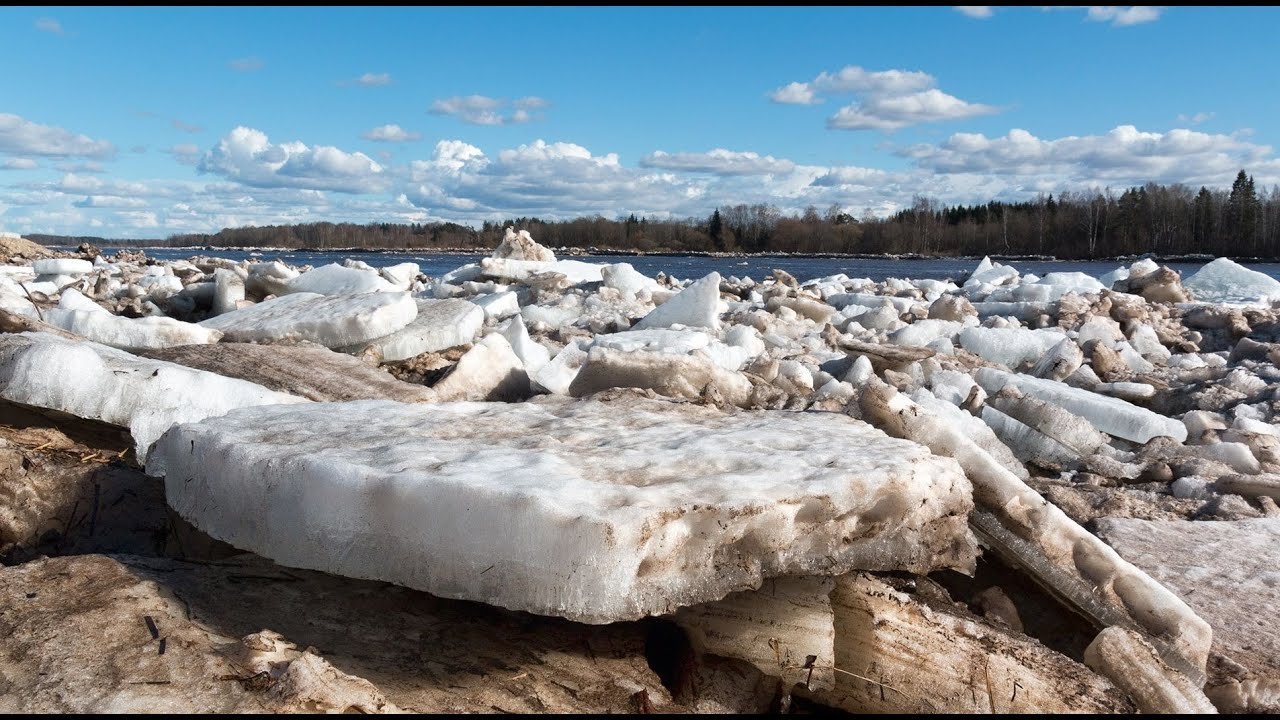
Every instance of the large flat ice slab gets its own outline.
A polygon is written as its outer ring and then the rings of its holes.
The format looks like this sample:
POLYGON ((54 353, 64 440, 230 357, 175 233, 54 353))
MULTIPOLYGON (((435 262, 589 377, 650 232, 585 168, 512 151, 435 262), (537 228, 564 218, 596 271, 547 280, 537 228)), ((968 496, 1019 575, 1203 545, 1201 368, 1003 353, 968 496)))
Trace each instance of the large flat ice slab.
POLYGON ((306 340, 333 348, 353 345, 389 335, 399 330, 416 318, 417 306, 408 293, 397 291, 328 296, 306 292, 293 293, 204 320, 199 325, 222 331, 227 342, 257 342, 279 340, 306 340))
POLYGON ((168 501, 181 515, 215 537, 289 565, 396 583, 438 594, 595 624, 672 612, 677 607, 714 600, 780 575, 837 575, 856 568, 925 572, 938 567, 971 568, 975 550, 967 525, 972 488, 957 464, 839 413, 721 412, 713 408, 647 399, 626 393, 611 401, 544 398, 520 404, 466 402, 418 405, 373 401, 252 409, 173 429, 158 442, 148 472, 165 476, 168 501))
POLYGON ((45 333, 22 333, 0 336, 0 398, 21 404, 53 410, 129 428, 136 444, 137 458, 145 463, 149 445, 174 423, 192 422, 247 405, 307 402, 303 398, 270 390, 253 383, 162 361, 141 358, 100 344, 69 340, 45 333))

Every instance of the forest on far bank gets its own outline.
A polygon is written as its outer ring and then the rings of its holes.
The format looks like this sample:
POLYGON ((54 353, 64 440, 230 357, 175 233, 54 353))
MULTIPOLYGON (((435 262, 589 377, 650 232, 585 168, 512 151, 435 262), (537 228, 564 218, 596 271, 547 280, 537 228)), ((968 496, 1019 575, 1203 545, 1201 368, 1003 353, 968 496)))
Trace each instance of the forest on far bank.
MULTIPOLYGON (((811 207, 796 215, 784 215, 772 204, 722 206, 701 218, 656 219, 632 215, 610 219, 598 216, 556 221, 527 216, 483 224, 480 229, 449 222, 415 224, 322 222, 292 225, 230 228, 211 234, 184 234, 144 242, 149 245, 176 246, 397 249, 490 249, 499 243, 507 226, 528 230, 539 243, 552 247, 599 251, 898 254, 941 256, 974 255, 1040 255, 1072 260, 1146 254, 1280 258, 1280 186, 1264 191, 1256 188, 1252 177, 1241 169, 1229 191, 1152 183, 1115 192, 1110 189, 1045 195, 1027 201, 948 206, 918 195, 911 206, 887 217, 853 217, 837 205, 823 210, 811 207)), ((32 240, 51 244, 103 241, 99 238, 29 235, 32 240)))

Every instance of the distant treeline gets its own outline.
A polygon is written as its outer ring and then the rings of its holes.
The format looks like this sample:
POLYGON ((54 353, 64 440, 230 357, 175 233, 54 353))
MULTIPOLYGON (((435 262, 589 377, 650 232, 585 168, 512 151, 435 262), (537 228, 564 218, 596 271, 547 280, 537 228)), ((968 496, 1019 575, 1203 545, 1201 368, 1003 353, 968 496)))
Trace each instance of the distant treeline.
POLYGON ((490 249, 499 243, 507 226, 528 230, 539 243, 553 247, 603 251, 892 254, 953 255, 1044 255, 1067 259, 1099 258, 1142 254, 1280 257, 1280 187, 1261 193, 1242 169, 1229 192, 1150 183, 1116 193, 1112 190, 1041 195, 1035 200, 1013 203, 995 201, 973 206, 947 206, 917 195, 911 207, 886 218, 850 216, 837 205, 822 211, 812 206, 797 216, 786 216, 770 204, 723 206, 702 218, 656 220, 633 215, 623 218, 586 217, 561 222, 524 217, 486 223, 479 229, 453 223, 401 224, 318 223, 225 229, 217 233, 175 235, 154 244, 182 246, 397 249, 490 249))

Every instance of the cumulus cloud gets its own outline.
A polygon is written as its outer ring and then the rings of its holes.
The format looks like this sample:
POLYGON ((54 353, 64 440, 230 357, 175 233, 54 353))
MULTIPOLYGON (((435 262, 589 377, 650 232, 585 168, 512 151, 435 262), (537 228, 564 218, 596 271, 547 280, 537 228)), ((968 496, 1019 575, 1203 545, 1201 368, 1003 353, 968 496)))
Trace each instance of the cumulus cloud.
POLYGON ((862 102, 845 106, 827 120, 828 128, 855 130, 869 129, 880 130, 895 130, 909 125, 959 119, 998 112, 997 108, 987 105, 966 102, 936 89, 895 96, 872 95, 862 102))
POLYGON ((53 18, 44 17, 36 20, 34 24, 37 29, 46 32, 63 36, 66 32, 59 21, 53 18))
POLYGON ((812 86, 817 90, 829 93, 859 93, 863 92, 875 95, 897 95, 925 89, 936 85, 936 78, 922 71, 906 71, 894 69, 883 71, 868 71, 858 66, 847 66, 834 73, 822 72, 812 82, 812 86))
POLYGON ((403 142, 416 141, 421 139, 421 134, 417 132, 407 131, 395 124, 388 124, 382 126, 376 127, 362 134, 363 138, 368 140, 382 142, 403 142))
POLYGON ((595 155, 579 144, 539 140, 502 151, 492 158, 473 145, 457 140, 440 141, 431 160, 412 162, 411 173, 414 184, 405 194, 412 203, 437 215, 452 214, 470 218, 515 214, 554 218, 566 218, 595 214, 613 215, 618 212, 662 213, 685 204, 686 200, 699 192, 696 185, 668 173, 652 173, 622 166, 616 153, 595 155))
POLYGON ((179 119, 172 119, 172 125, 173 127, 184 132, 193 133, 198 133, 203 132, 204 128, 202 126, 186 122, 179 119))
POLYGON ((116 149, 110 142, 92 139, 82 134, 76 134, 62 128, 31 122, 17 115, 0 113, 0 152, 21 156, 81 157, 104 159, 114 156, 116 149))
POLYGON ((263 60, 255 56, 250 56, 233 60, 228 63, 230 68, 239 72, 253 72, 262 69, 265 64, 263 60))
POLYGON ((533 120, 535 115, 529 111, 547 107, 550 103, 542 98, 534 96, 523 97, 511 102, 507 100, 480 95, 458 96, 434 100, 428 111, 433 114, 454 116, 469 124, 488 125, 503 125, 524 123, 533 120))
POLYGON ((953 9, 969 17, 977 19, 984 19, 993 16, 993 6, 953 6, 953 9))
POLYGON ((841 108, 827 120, 827 127, 832 129, 893 131, 910 125, 959 119, 998 112, 999 108, 984 104, 967 102, 937 89, 935 77, 921 71, 890 70, 870 71, 858 66, 848 66, 834 73, 822 72, 810 82, 792 82, 771 92, 769 97, 776 103, 813 105, 824 101, 820 94, 852 94, 858 96, 858 100, 841 108))
POLYGON ((1251 143, 1230 135, 1209 134, 1187 129, 1175 129, 1164 133, 1139 131, 1134 125, 1121 125, 1102 135, 1070 136, 1054 139, 1040 139, 1024 129, 1014 129, 1002 137, 989 138, 982 134, 956 133, 942 143, 914 145, 900 150, 899 154, 914 160, 920 168, 938 173, 982 173, 1004 177, 1055 176, 1083 183, 1139 184, 1149 182, 1217 185, 1243 167, 1274 167, 1276 161, 1267 159, 1272 150, 1269 146, 1251 143))
POLYGON ((1165 8, 1160 6, 1089 6, 1086 16, 1088 20, 1098 22, 1109 22, 1114 26, 1128 26, 1152 22, 1159 19, 1165 8))
POLYGON ((809 83, 792 82, 769 93, 770 99, 776 103, 783 104, 789 104, 810 105, 822 103, 823 99, 817 96, 815 90, 809 83))
POLYGON ((641 167, 656 168, 689 172, 703 172, 718 175, 760 175, 792 172, 796 166, 793 161, 776 158, 770 155, 762 156, 754 152, 738 152, 717 148, 705 153, 669 153, 659 150, 644 156, 640 161, 641 167))
POLYGON ((309 147, 301 142, 271 143, 266 134, 258 130, 242 126, 234 129, 213 148, 205 153, 197 165, 198 172, 218 175, 247 185, 266 188, 287 187, 357 193, 377 192, 385 189, 388 175, 380 164, 360 152, 348 153, 331 146, 309 147))
POLYGON ((10 158, 0 164, 0 169, 11 170, 24 170, 35 169, 40 166, 34 159, 28 158, 10 158))

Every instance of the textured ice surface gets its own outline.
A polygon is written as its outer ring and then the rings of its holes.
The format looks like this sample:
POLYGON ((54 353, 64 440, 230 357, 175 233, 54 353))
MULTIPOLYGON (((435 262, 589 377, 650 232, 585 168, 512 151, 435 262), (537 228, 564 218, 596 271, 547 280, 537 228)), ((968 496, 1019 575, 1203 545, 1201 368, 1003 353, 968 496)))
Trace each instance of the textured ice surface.
POLYGON ((500 333, 491 333, 470 348, 459 360, 450 373, 432 387, 441 400, 451 401, 466 400, 470 401, 487 400, 524 400, 530 393, 529 378, 521 360, 505 337, 500 333))
POLYGON ((393 362, 407 359, 426 352, 435 352, 472 342, 486 318, 483 310, 471 302, 457 299, 436 300, 426 299, 416 299, 417 315, 404 327, 389 335, 340 349, 357 355, 372 345, 378 349, 384 362, 393 362))
POLYGON ((633 330, 596 336, 592 347, 601 347, 628 352, 643 350, 676 354, 685 354, 694 350, 706 348, 713 340, 706 332, 684 329, 653 328, 645 330, 633 330))
POLYGON ((153 349, 190 344, 204 344, 218 341, 222 333, 214 329, 165 317, 128 318, 114 315, 86 298, 74 289, 67 289, 63 293, 58 307, 43 311, 44 321, 92 341, 122 349, 153 349))
POLYGON ((38 275, 83 275, 93 271, 93 263, 87 260, 79 259, 58 258, 56 259, 43 259, 35 260, 32 264, 33 271, 38 275))
POLYGON ((555 261, 556 257, 552 251, 534 241, 530 233, 526 230, 515 231, 513 227, 506 227, 503 240, 490 256, 494 258, 504 258, 534 261, 555 261))
MULTIPOLYGON (((601 270, 605 265, 572 260, 541 261, 494 258, 483 258, 479 264, 480 275, 513 281, 525 281, 535 275, 547 273, 556 273, 564 276, 570 284, 602 282, 601 270)), ((447 281, 455 281, 450 275, 446 275, 447 281)), ((458 280, 470 278, 457 277, 458 280)))
POLYGON ((988 368, 979 368, 974 376, 988 393, 995 394, 1007 384, 1013 385, 1023 393, 1061 407, 1088 420, 1098 430, 1133 442, 1144 443, 1157 436, 1168 436, 1180 443, 1187 439, 1187 427, 1178 420, 1163 416, 1120 399, 1105 396, 1057 382, 988 368))
POLYGON ((1012 316, 1024 321, 1033 320, 1042 315, 1050 312, 1055 307, 1055 303, 1041 302, 974 302, 973 306, 981 318, 994 315, 1003 316, 1012 316))
POLYGON ((914 322, 888 335, 888 341, 895 344, 910 346, 922 347, 939 338, 950 338, 965 328, 961 322, 935 319, 925 319, 914 322))
POLYGON ((637 322, 632 329, 637 330, 670 327, 677 324, 689 327, 719 328, 718 312, 720 276, 718 272, 713 272, 686 287, 637 322))
POLYGON ((429 387, 399 380, 386 371, 372 366, 357 358, 313 344, 285 345, 263 345, 248 343, 217 343, 205 345, 190 345, 143 352, 144 356, 255 383, 264 387, 323 402, 371 399, 386 399, 404 402, 434 402, 437 396, 429 387))
POLYGON ((535 389, 541 388, 552 394, 567 395, 571 384, 588 358, 585 347, 589 341, 571 341, 557 354, 540 368, 534 371, 531 379, 535 389))
POLYGON ((700 652, 747 661, 769 676, 782 679, 785 687, 802 684, 809 690, 834 688, 835 645, 835 623, 830 600, 834 580, 822 577, 767 579, 759 590, 733 593, 718 601, 681 608, 673 619, 688 632, 691 644, 700 652))
POLYGON ((1090 668, 1112 680, 1132 698, 1139 712, 1145 714, 1218 714, 1216 710, 1197 684, 1181 673, 1168 666, 1139 634, 1126 628, 1114 626, 1103 629, 1086 649, 1082 658, 1090 668))
POLYGON ((1012 369, 1016 369, 1025 362, 1036 362, 1067 336, 1059 329, 1038 329, 969 327, 959 333, 959 343, 964 349, 992 362, 998 363, 1012 369))
POLYGON ((601 270, 602 278, 605 286, 617 289, 626 298, 635 298, 637 294, 646 291, 653 292, 661 287, 656 281, 637 271, 628 263, 620 263, 604 266, 601 270))
POLYGON ((211 316, 217 316, 237 309, 238 303, 246 299, 246 284, 244 279, 234 271, 219 268, 214 271, 215 281, 215 289, 212 305, 211 316))
POLYGON ((409 290, 420 271, 418 263, 406 262, 378 269, 379 274, 398 289, 403 290, 409 290))
POLYGON ((309 340, 332 348, 348 346, 387 336, 404 327, 417 317, 417 306, 408 293, 396 291, 329 296, 306 292, 293 293, 202 321, 199 325, 223 331, 226 340, 240 342, 266 341, 288 339, 309 340))
POLYGON ((375 401, 242 410, 222 419, 176 427, 158 442, 148 471, 165 476, 167 499, 179 513, 215 537, 289 565, 393 582, 439 594, 594 623, 633 619, 759 587, 764 578, 782 575, 832 575, 858 568, 926 572, 936 567, 971 567, 974 549, 966 524, 972 489, 953 460, 933 456, 920 445, 890 438, 864 423, 835 413, 745 412, 726 414, 711 408, 625 396, 611 402, 544 398, 521 404, 451 403, 424 406, 375 401))
POLYGON ((497 329, 511 346, 512 350, 521 362, 530 379, 550 360, 550 352, 547 347, 535 341, 529 336, 523 321, 520 317, 513 317, 497 329))
POLYGON ((750 402, 753 389, 751 382, 742 374, 725 370, 707 355, 699 353, 684 355, 662 352, 636 351, 629 352, 613 350, 603 347, 593 347, 567 390, 570 395, 580 397, 611 388, 638 388, 652 390, 666 397, 696 399, 711 395, 728 404, 744 406, 750 402))
POLYGON ((1260 272, 1248 269, 1227 258, 1218 258, 1205 265, 1183 282, 1185 288, 1192 291, 1197 302, 1268 305, 1275 300, 1280 300, 1280 282, 1260 272))
POLYGON ((1280 684, 1280 622, 1276 614, 1280 604, 1280 519, 1270 518, 1234 521, 1152 521, 1124 518, 1099 518, 1097 532, 1125 558, 1168 586, 1213 627, 1213 650, 1248 669, 1258 681, 1270 681, 1272 688, 1280 684))
POLYGON ((139 461, 145 462, 149 445, 174 423, 195 421, 247 405, 308 402, 302 398, 269 390, 260 385, 162 361, 145 359, 99 344, 68 340, 44 333, 25 333, 0 336, 0 397, 16 403, 54 410, 131 429, 139 461))
POLYGON ((477 296, 470 298, 471 302, 482 309, 485 317, 500 320, 521 312, 516 293, 511 291, 503 291, 495 293, 477 296))
POLYGON ((306 272, 288 282, 288 293, 306 292, 327 295, 353 294, 378 291, 396 291, 400 289, 381 277, 376 271, 362 270, 331 263, 306 272))

